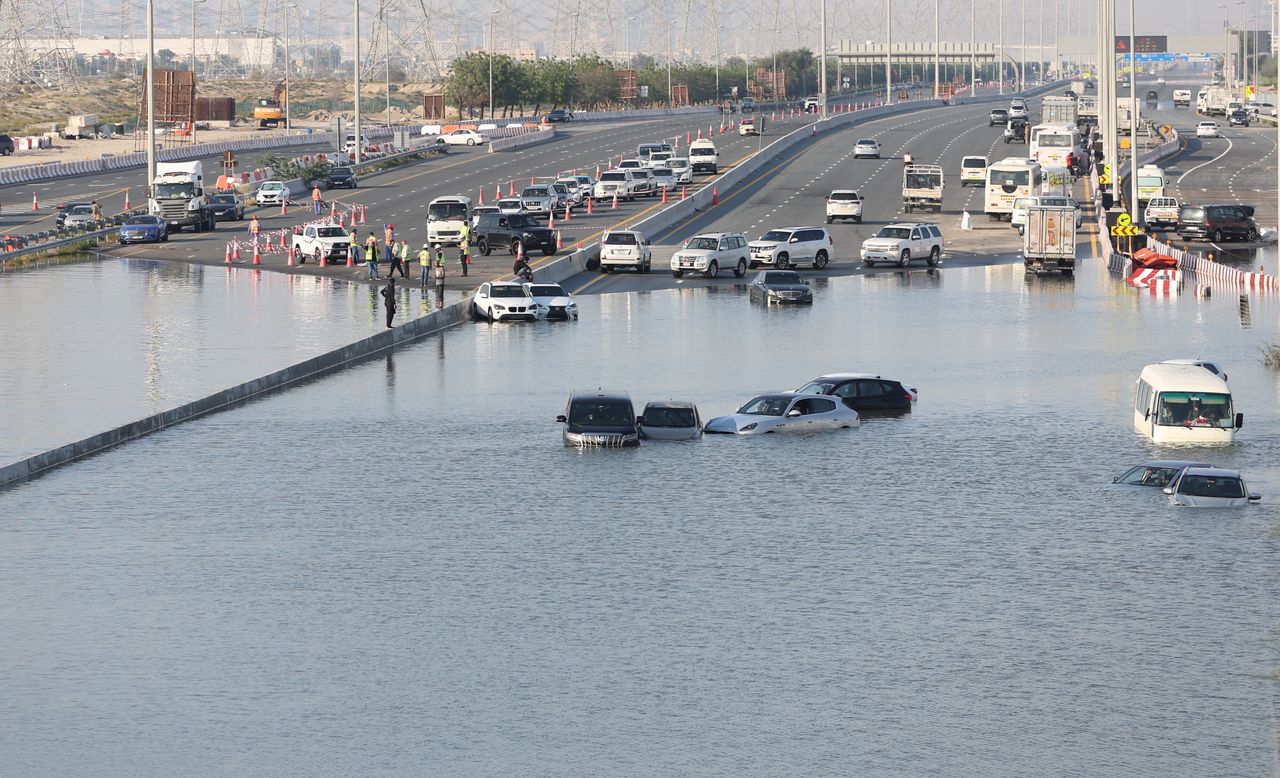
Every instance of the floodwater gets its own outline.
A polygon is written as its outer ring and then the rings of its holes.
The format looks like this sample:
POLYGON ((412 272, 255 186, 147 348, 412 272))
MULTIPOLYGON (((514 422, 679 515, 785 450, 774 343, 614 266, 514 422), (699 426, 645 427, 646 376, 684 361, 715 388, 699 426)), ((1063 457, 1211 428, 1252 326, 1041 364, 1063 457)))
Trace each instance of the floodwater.
POLYGON ((816 282, 812 309, 753 308, 741 289, 688 289, 582 298, 578 324, 467 325, 327 379, 127 445, 0 494, 0 650, 7 672, 0 708, 0 751, 11 774, 533 775, 1228 776, 1276 775, 1277 619, 1280 615, 1280 382, 1259 360, 1258 344, 1277 341, 1277 299, 1250 297, 1245 328, 1235 294, 1162 299, 1127 291, 1091 267, 1074 280, 1026 278, 1017 266, 880 272, 816 282), (645 444, 629 451, 565 449, 555 419, 574 388, 628 389, 634 399, 694 399, 706 418, 729 411, 760 391, 790 388, 832 370, 874 371, 920 387, 916 410, 839 433, 645 444), (1131 388, 1142 364, 1191 355, 1224 361, 1245 426, 1236 445, 1214 449, 1154 447, 1131 430, 1131 388), (1200 459, 1242 469, 1264 503, 1230 511, 1170 509, 1159 493, 1125 491, 1109 484, 1127 465, 1158 456, 1200 459))
MULTIPOLYGON (((324 278, 136 259, 102 259, 0 275, 0 330, 6 334, 0 347, 0 465, 113 428, 299 362, 373 333, 386 326, 377 288, 324 278)), ((403 290, 398 316, 418 315, 423 306, 414 283, 403 290)))

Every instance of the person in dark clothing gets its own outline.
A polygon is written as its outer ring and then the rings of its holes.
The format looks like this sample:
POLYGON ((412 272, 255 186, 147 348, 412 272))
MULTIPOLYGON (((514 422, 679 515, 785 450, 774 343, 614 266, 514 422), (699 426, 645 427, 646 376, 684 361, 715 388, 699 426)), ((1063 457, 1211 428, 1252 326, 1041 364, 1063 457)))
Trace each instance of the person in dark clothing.
POLYGON ((405 269, 402 263, 401 253, 399 250, 399 244, 395 240, 387 242, 384 249, 385 257, 390 267, 388 277, 392 277, 398 268, 402 277, 405 277, 405 269))
POLYGON ((393 319, 396 312, 396 305, 395 296, 396 292, 394 278, 388 276, 388 283, 380 292, 384 299, 384 306, 386 314, 386 328, 393 328, 393 319))
POLYGON ((515 279, 519 279, 523 276, 527 276, 531 281, 532 272, 531 267, 523 255, 519 255, 514 263, 512 272, 515 279))

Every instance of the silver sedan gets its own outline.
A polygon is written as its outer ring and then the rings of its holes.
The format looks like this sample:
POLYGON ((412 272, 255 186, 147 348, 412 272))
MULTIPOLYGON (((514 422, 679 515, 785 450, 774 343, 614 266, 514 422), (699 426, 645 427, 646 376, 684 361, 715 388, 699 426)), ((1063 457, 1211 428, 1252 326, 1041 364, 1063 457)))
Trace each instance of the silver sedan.
POLYGON ((738 409, 736 413, 711 419, 704 428, 707 433, 750 435, 779 432, 804 432, 846 429, 860 426, 859 413, 830 397, 786 392, 763 395, 753 399, 738 409))

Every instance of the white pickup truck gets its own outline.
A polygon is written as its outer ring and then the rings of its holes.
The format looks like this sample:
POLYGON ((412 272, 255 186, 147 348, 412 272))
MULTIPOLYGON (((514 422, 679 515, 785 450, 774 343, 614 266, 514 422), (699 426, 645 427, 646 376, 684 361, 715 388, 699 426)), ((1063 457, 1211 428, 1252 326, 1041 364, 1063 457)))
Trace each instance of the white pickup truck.
POLYGON ((322 257, 345 261, 348 252, 349 238, 346 229, 336 224, 320 224, 316 225, 308 225, 301 234, 292 235, 291 251, 296 261, 301 264, 309 257, 314 259, 318 263, 322 257))
POLYGON ((937 225, 930 223, 893 223, 883 227, 872 237, 863 242, 860 253, 864 265, 871 268, 877 261, 907 267, 913 259, 925 259, 930 266, 937 266, 943 251, 943 237, 937 225))
POLYGON ((1167 227, 1176 225, 1180 212, 1180 203, 1176 198, 1160 196, 1151 198, 1148 202, 1144 211, 1144 222, 1149 227, 1167 227))

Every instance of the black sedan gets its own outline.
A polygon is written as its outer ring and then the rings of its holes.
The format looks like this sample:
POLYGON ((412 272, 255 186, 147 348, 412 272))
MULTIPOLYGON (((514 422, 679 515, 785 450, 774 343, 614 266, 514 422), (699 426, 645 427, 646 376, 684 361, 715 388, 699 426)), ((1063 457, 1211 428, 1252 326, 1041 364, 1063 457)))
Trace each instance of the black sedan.
POLYGON ((749 296, 751 301, 766 304, 781 303, 811 304, 813 300, 812 290, 797 272, 786 270, 766 270, 757 274, 749 286, 749 296))
POLYGON ((358 188, 358 181, 353 169, 346 166, 336 166, 329 169, 326 179, 327 187, 331 189, 342 188, 349 188, 354 189, 358 188))
POLYGON ((827 374, 815 379, 795 391, 801 394, 827 395, 839 398, 846 406, 862 413, 873 411, 909 411, 920 393, 917 389, 892 379, 886 379, 879 375, 854 373, 827 374))
POLYGON ((240 221, 244 219, 245 211, 245 202, 241 195, 234 193, 219 193, 211 197, 210 208, 214 216, 215 221, 232 220, 240 221))
POLYGON ((567 122, 573 119, 572 113, 566 109, 561 108, 557 108, 548 113, 545 118, 547 123, 554 123, 567 122))

